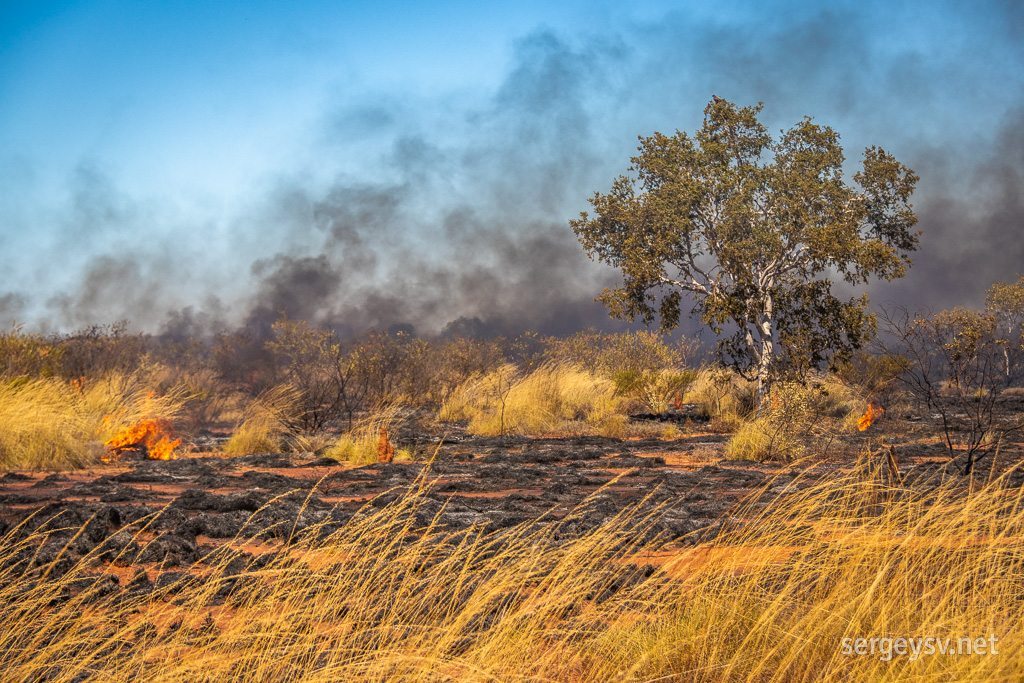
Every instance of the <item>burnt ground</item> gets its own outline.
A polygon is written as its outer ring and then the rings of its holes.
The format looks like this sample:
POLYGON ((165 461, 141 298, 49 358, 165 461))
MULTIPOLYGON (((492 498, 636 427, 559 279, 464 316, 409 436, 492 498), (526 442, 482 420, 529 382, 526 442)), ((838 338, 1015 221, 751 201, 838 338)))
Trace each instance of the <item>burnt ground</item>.
MULTIPOLYGON (((23 537, 30 531, 53 530, 28 563, 40 567, 56 560, 56 576, 91 552, 98 571, 110 575, 114 566, 125 567, 124 577, 112 572, 110 591, 148 591, 182 575, 215 549, 229 542, 237 545, 239 568, 260 568, 285 548, 291 534, 328 535, 369 510, 383 507, 427 480, 431 482, 417 511, 419 526, 435 523, 451 531, 479 525, 495 531, 535 520, 561 518, 589 498, 585 512, 574 515, 562 531, 570 535, 594 528, 632 503, 648 509, 664 506, 649 533, 680 547, 713 537, 724 515, 754 491, 766 490, 758 505, 777 497, 796 493, 851 463, 850 450, 870 445, 870 437, 849 437, 845 455, 798 466, 723 459, 728 435, 700 433, 673 440, 623 440, 605 437, 525 438, 473 437, 453 426, 444 438, 424 432, 409 435, 400 444, 424 456, 422 461, 353 466, 309 453, 255 455, 231 458, 209 452, 190 453, 176 460, 161 461, 128 455, 117 462, 73 473, 9 473, 0 477, 0 536, 22 524, 13 537, 23 537), (143 534, 135 535, 141 521, 158 512, 143 534)), ((906 442, 900 467, 906 477, 949 468, 941 459, 914 455, 914 436, 904 430, 889 434, 890 443, 906 442)))

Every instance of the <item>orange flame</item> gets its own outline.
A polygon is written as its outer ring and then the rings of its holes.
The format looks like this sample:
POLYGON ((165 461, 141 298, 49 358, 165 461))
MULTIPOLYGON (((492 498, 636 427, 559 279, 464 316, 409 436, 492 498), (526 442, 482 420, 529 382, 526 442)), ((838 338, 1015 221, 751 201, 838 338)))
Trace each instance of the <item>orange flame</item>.
MULTIPOLYGON (((123 428, 114 436, 104 443, 111 453, 110 458, 103 458, 108 462, 117 459, 124 451, 144 447, 148 453, 149 458, 163 460, 175 459, 174 450, 181 442, 180 438, 172 440, 168 435, 169 421, 160 419, 144 420, 136 424, 123 428)), ((104 420, 109 422, 109 416, 104 420)))
POLYGON ((869 402, 867 410, 863 416, 858 421, 858 427, 859 431, 864 431, 870 427, 875 421, 884 415, 885 411, 882 406, 869 402))

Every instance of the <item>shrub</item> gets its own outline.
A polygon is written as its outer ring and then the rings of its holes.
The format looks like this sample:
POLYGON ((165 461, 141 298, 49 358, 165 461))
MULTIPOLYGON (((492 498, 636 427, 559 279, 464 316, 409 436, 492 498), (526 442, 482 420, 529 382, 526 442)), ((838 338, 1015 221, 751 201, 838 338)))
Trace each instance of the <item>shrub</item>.
POLYGON ((144 361, 150 346, 150 338, 140 333, 129 333, 128 321, 120 321, 110 325, 93 325, 70 334, 55 337, 52 343, 60 349, 59 373, 66 379, 100 380, 111 375, 129 375, 137 371, 144 361))
POLYGON ((0 377, 12 378, 21 376, 28 377, 52 377, 59 371, 63 349, 49 342, 40 335, 24 333, 21 326, 15 324, 8 332, 0 333, 0 377))
POLYGON ((769 461, 791 461, 804 453, 804 447, 794 439, 792 434, 782 421, 769 418, 760 418, 742 424, 727 445, 726 453, 729 458, 764 462, 769 461))
POLYGON ((995 311, 982 312, 958 308, 932 315, 912 314, 904 310, 884 311, 884 320, 890 334, 896 341, 895 351, 905 358, 905 371, 899 376, 906 388, 925 408, 940 415, 944 442, 952 460, 963 457, 962 474, 969 475, 978 461, 993 451, 994 444, 1024 427, 1020 420, 1000 421, 996 409, 997 396, 1014 380, 1012 370, 1016 365, 1016 348, 1008 359, 1009 343, 1002 333, 999 317, 995 311))

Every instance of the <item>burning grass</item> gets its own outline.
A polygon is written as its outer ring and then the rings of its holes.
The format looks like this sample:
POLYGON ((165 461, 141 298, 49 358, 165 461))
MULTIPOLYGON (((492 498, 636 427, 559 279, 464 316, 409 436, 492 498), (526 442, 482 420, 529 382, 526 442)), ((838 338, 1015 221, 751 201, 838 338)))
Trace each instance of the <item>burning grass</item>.
POLYGON ((169 434, 171 427, 171 420, 161 419, 147 419, 125 428, 120 431, 104 443, 110 453, 110 457, 104 460, 111 460, 115 459, 127 451, 143 449, 150 458, 155 459, 166 460, 175 458, 174 450, 181 444, 181 438, 172 438, 169 434))
POLYGON ((116 448, 140 445, 157 449, 156 453, 170 456, 176 444, 163 438, 171 421, 186 399, 185 393, 174 389, 161 395, 141 389, 131 377, 112 375, 85 386, 82 382, 67 382, 53 378, 28 379, 20 378, 0 382, 0 469, 66 469, 86 466, 112 454, 103 448, 102 441, 116 448))
MULTIPOLYGON (((39 535, 15 528, 0 541, 0 668, 10 680, 128 680, 307 681, 366 680, 733 681, 894 680, 912 677, 951 680, 1016 680, 1022 658, 1020 596, 1024 571, 1024 515, 1020 490, 1006 487, 1004 478, 973 489, 961 478, 893 489, 869 463, 861 462, 853 469, 809 486, 795 480, 780 497, 764 492, 728 514, 717 537, 686 549, 660 548, 649 532, 654 517, 634 505, 580 536, 570 531, 574 515, 585 514, 587 504, 560 520, 550 517, 486 534, 478 526, 452 533, 420 514, 427 484, 379 509, 370 506, 333 534, 281 529, 288 541, 269 562, 239 566, 235 550, 245 533, 204 559, 202 581, 189 574, 144 596, 116 589, 107 569, 96 575, 97 550, 67 569, 59 560, 33 567, 39 535), (980 636, 999 638, 997 656, 894 658, 843 655, 840 644, 845 637, 980 636), (637 567, 651 561, 658 571, 637 567)), ((133 557, 124 551, 119 572, 131 576, 133 557)))

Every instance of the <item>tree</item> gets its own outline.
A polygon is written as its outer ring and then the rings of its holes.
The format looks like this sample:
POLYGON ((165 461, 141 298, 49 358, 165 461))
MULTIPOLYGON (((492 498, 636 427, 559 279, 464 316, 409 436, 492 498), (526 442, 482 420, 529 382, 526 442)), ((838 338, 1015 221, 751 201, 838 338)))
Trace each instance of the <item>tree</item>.
POLYGON ((997 343, 1001 344, 1004 360, 1004 371, 1008 383, 1014 380, 1019 371, 1017 367, 1024 348, 1024 275, 1020 275, 1015 284, 1008 284, 1001 281, 994 283, 987 291, 986 305, 989 311, 995 316, 999 339, 997 343))
POLYGON ((288 384, 299 394, 299 410, 295 424, 288 426, 296 431, 314 434, 323 432, 344 410, 343 393, 340 389, 337 373, 333 371, 338 367, 336 361, 341 354, 340 347, 331 332, 311 327, 307 322, 282 318, 272 324, 273 339, 268 341, 266 346, 279 361, 288 384))
POLYGON ((631 159, 637 177, 619 176, 608 194, 596 193, 590 200, 596 216, 584 213, 570 224, 590 257, 622 269, 623 285, 600 296, 613 317, 652 322, 658 313, 663 330, 677 327, 683 292, 694 296, 693 312, 720 337, 719 358, 751 380, 757 378, 759 405, 763 405, 772 380, 792 376, 830 360, 841 360, 865 343, 874 330, 875 319, 867 313, 867 296, 844 301, 832 293, 831 273, 856 286, 875 276, 889 280, 903 276, 917 245, 916 217, 908 200, 919 177, 880 148, 868 147, 852 187, 843 178, 844 157, 837 133, 806 118, 774 140, 757 118, 764 105, 740 108, 726 100, 714 100, 705 109, 704 125, 691 137, 678 131, 672 137, 659 133, 640 139, 639 154, 631 159), (735 325, 735 333, 721 337, 725 324, 735 325))

